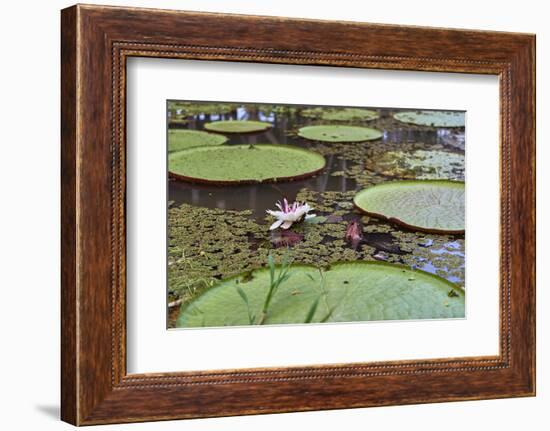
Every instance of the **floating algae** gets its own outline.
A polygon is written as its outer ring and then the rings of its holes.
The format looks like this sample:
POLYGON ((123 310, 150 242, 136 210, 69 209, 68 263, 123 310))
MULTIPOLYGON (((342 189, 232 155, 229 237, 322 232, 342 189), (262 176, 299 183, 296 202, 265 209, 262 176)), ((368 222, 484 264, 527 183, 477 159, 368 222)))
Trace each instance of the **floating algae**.
POLYGON ((464 180, 464 174, 465 168, 463 155, 451 152, 438 150, 416 150, 412 151, 392 151, 380 152, 376 155, 366 159, 366 167, 375 172, 384 175, 404 179, 437 179, 464 180))

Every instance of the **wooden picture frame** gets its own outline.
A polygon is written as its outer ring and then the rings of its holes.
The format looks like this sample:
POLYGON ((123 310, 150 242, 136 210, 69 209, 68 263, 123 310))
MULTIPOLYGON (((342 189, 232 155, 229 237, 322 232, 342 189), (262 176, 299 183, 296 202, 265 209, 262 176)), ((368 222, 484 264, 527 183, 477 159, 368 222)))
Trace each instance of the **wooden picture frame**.
POLYGON ((188 12, 77 5, 62 11, 61 45, 62 49, 62 151, 62 297, 62 385, 61 416, 64 421, 80 425, 361 407, 526 396, 535 395, 535 35, 477 31, 188 12), (125 134, 126 60, 132 56, 311 65, 325 65, 360 68, 471 73, 499 75, 500 81, 501 212, 500 225, 500 354, 496 356, 274 368, 128 375, 126 371, 125 194, 125 134))

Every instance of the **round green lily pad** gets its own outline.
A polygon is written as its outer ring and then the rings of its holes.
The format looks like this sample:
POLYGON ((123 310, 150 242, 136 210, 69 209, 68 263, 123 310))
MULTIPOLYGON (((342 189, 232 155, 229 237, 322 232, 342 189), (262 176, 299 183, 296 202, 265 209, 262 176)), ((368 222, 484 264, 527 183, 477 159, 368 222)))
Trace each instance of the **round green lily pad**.
POLYGON ((382 137, 382 132, 378 130, 370 128, 356 126, 338 125, 319 125, 315 126, 308 126, 300 128, 297 134, 305 139, 327 142, 361 142, 378 139, 382 137))
POLYGON ((446 151, 436 150, 415 150, 413 151, 389 151, 381 152, 370 157, 366 160, 366 165, 369 170, 388 176, 398 177, 402 179, 441 179, 464 180, 464 172, 465 168, 464 155, 446 151))
POLYGON ((215 132, 226 133, 248 133, 264 131, 273 126, 270 123, 258 121, 248 121, 228 120, 226 121, 218 121, 205 124, 204 127, 207 130, 215 132))
POLYGON ((415 230, 433 233, 458 234, 464 233, 465 227, 465 182, 438 180, 420 180, 418 181, 398 181, 383 183, 361 190, 354 198, 354 203, 356 207, 369 215, 385 219, 408 228, 415 230))
POLYGON ((221 145, 228 141, 228 138, 222 135, 200 131, 184 129, 168 130, 168 152, 174 152, 195 147, 221 145))
POLYGON ((407 111, 394 114, 394 118, 402 122, 421 126, 442 127, 465 127, 465 112, 447 111, 407 111))
POLYGON ((317 107, 302 110, 301 113, 302 117, 317 118, 329 121, 368 121, 376 119, 380 116, 376 111, 359 108, 327 108, 317 107))
MULTIPOLYGON (((223 280, 182 306, 176 325, 180 327, 214 327, 259 324, 284 324, 424 319, 463 318, 465 314, 465 294, 462 289, 440 277, 420 270, 413 270, 401 265, 379 262, 338 262, 322 273, 314 266, 294 265, 289 268, 289 277, 279 285, 273 296, 266 315, 262 320, 262 309, 270 284, 270 272, 267 267, 223 280)), ((280 270, 275 267, 275 279, 280 270)))
POLYGON ((168 156, 169 175, 173 178, 191 182, 216 184, 253 183, 297 180, 311 176, 321 171, 325 166, 325 160, 323 156, 315 152, 293 146, 265 144, 257 145, 237 145, 198 147, 172 153, 168 156))

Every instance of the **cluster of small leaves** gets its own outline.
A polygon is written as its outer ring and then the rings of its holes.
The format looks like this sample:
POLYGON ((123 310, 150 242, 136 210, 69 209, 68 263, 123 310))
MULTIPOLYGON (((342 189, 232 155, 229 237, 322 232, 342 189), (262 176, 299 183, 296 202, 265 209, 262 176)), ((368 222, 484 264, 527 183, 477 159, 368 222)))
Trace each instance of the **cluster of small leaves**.
POLYGON ((413 151, 391 151, 381 152, 367 159, 366 167, 370 170, 383 175, 405 179, 447 179, 463 181, 465 171, 464 160, 464 156, 453 152, 438 150, 415 150, 413 151))
POLYGON ((226 277, 247 269, 243 258, 250 255, 249 236, 261 230, 249 217, 251 212, 235 212, 216 209, 209 209, 185 204, 178 207, 174 206, 170 207, 168 213, 168 270, 169 292, 181 298, 186 298, 207 287, 211 286, 217 278, 226 277))

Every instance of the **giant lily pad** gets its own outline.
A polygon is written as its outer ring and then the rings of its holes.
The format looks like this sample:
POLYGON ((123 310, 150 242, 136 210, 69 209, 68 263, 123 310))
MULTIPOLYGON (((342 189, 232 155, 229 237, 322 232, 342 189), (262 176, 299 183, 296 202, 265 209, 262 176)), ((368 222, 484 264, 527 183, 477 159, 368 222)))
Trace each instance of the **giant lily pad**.
POLYGON ((218 121, 205 124, 204 127, 207 130, 215 132, 226 133, 248 133, 264 131, 273 126, 270 123, 258 121, 238 121, 228 120, 226 121, 218 121))
POLYGON ((436 150, 417 150, 413 151, 385 151, 368 158, 366 164, 368 169, 384 175, 398 177, 402 179, 443 179, 464 180, 464 172, 465 168, 464 159, 464 155, 446 151, 436 150))
POLYGON ((459 234, 464 233, 465 227, 465 182, 437 180, 420 180, 418 181, 399 181, 383 183, 365 189, 357 193, 354 199, 354 203, 357 208, 370 215, 382 218, 414 230, 435 233, 459 234))
POLYGON ((168 130, 168 152, 173 152, 196 147, 220 145, 227 142, 228 138, 222 135, 193 130, 182 129, 168 130))
POLYGON ((313 108, 305 109, 301 111, 301 115, 305 117, 318 118, 329 121, 367 121, 377 119, 379 116, 377 112, 371 110, 359 108, 330 108, 317 107, 313 108))
POLYGON ((465 127, 465 112, 447 111, 407 111, 394 114, 394 118, 402 122, 421 126, 442 127, 465 127))
POLYGON ((315 152, 293 146, 281 145, 262 144, 258 145, 242 145, 220 146, 198 147, 176 152, 170 154, 168 161, 170 177, 192 182, 217 184, 250 183, 285 181, 300 179, 316 174, 324 168, 325 160, 323 156, 315 152))
POLYGON ((361 142, 378 139, 382 137, 382 132, 378 130, 370 128, 356 126, 338 125, 319 125, 315 126, 308 126, 300 128, 297 134, 305 139, 327 142, 361 142))
MULTIPOLYGON (((278 286, 262 324, 281 324, 419 319, 461 318, 465 317, 465 294, 462 289, 442 278, 419 270, 413 270, 401 265, 367 261, 337 263, 321 273, 315 266, 300 265, 292 266, 289 271, 290 277, 278 286)), ((270 270, 265 268, 226 279, 196 297, 182 307, 177 323, 177 327, 211 327, 259 324, 261 312, 270 284, 270 270)))

